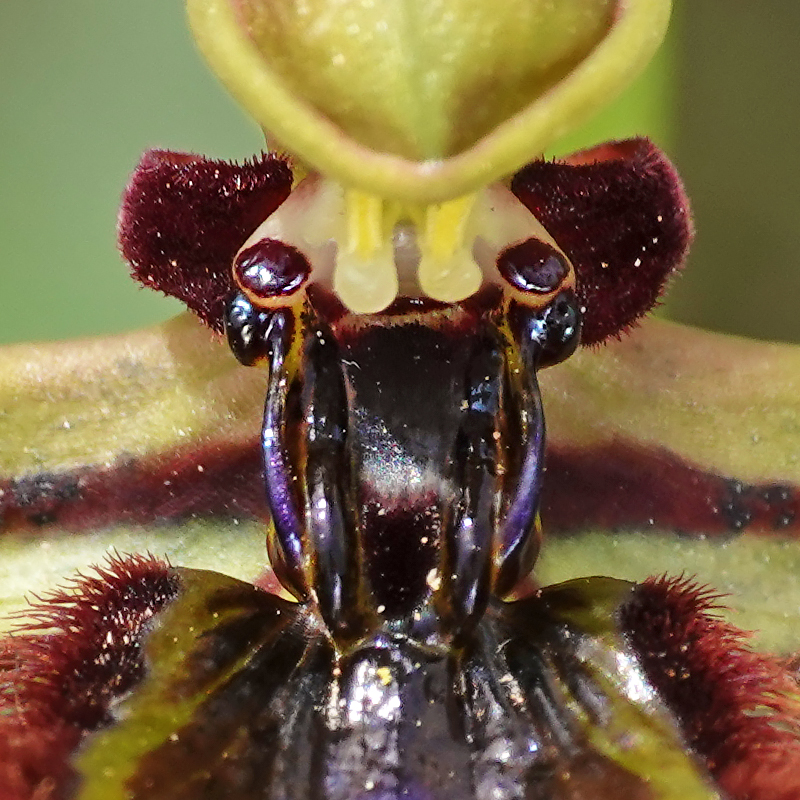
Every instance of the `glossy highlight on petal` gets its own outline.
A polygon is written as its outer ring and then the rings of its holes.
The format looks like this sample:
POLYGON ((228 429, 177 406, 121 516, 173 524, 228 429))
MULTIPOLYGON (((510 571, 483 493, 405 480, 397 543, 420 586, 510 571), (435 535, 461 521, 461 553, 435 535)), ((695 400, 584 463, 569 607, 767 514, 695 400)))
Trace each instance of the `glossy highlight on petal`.
POLYGON ((545 294, 555 291, 567 275, 569 268, 561 254, 548 244, 539 240, 530 239, 506 249, 498 256, 497 266, 500 273, 507 281, 522 292, 545 294))
POLYGON ((512 172, 588 116, 628 83, 649 59, 664 35, 670 11, 670 0, 569 0, 557 3, 516 0, 484 7, 467 0, 404 0, 390 6, 349 1, 332 6, 322 3, 265 2, 261 0, 188 0, 190 22, 199 47, 225 85, 276 141, 314 168, 342 182, 390 199, 429 203, 458 197, 512 172))
POLYGON ((618 628, 615 611, 631 596, 632 584, 605 578, 585 579, 546 588, 536 596, 514 603, 495 603, 477 631, 458 648, 421 647, 415 640, 381 631, 340 650, 334 647, 313 606, 287 602, 249 585, 212 572, 179 569, 180 592, 165 610, 144 643, 148 672, 119 702, 117 718, 85 739, 73 762, 81 780, 80 800, 126 796, 221 800, 288 797, 345 800, 365 797, 508 800, 531 796, 585 798, 601 796, 648 800, 653 797, 711 800, 718 797, 702 764, 686 751, 671 716, 655 695, 641 688, 642 673, 618 628))
POLYGON ((264 301, 277 300, 297 292, 310 275, 310 266, 305 258, 297 249, 278 241, 266 238, 240 252, 234 261, 233 268, 234 281, 257 306, 267 305, 264 301))

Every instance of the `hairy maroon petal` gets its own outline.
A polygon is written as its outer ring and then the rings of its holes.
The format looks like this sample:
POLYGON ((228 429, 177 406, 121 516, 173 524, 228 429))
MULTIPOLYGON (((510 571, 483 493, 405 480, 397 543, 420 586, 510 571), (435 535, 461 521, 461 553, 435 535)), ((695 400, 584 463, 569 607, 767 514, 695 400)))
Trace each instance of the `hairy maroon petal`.
POLYGON ((61 797, 73 773, 67 759, 85 733, 109 721, 111 701, 132 687, 142 675, 141 639, 152 616, 178 593, 178 578, 167 564, 150 556, 115 556, 91 575, 79 577, 71 586, 39 599, 24 616, 26 623, 0 641, 0 784, 3 800, 61 797))
POLYGON ((656 303, 672 273, 683 264, 693 233, 689 204, 677 173, 665 156, 648 139, 638 138, 603 145, 574 155, 562 162, 534 161, 515 175, 511 185, 512 191, 540 221, 572 261, 577 273, 577 292, 585 309, 581 343, 591 345, 625 332, 656 303))
POLYGON ((642 661, 646 674, 678 717, 690 744, 706 759, 710 770, 733 800, 787 800, 800 796, 800 709, 796 697, 796 684, 778 660, 749 649, 746 634, 723 621, 717 616, 719 596, 688 579, 660 577, 652 578, 637 586, 621 613, 621 624, 642 661))
POLYGON ((292 176, 287 163, 276 156, 264 154, 240 165, 171 151, 151 150, 143 156, 124 193, 118 224, 119 243, 123 256, 130 264, 134 278, 144 285, 180 299, 210 327, 221 333, 224 302, 232 287, 231 264, 235 254, 255 228, 285 200, 291 188, 292 176))

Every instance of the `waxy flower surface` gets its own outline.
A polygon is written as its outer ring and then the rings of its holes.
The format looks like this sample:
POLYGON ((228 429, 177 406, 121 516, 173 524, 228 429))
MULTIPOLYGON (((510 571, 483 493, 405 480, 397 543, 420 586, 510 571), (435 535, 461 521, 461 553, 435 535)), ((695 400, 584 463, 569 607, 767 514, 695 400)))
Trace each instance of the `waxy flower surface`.
MULTIPOLYGON (((646 60, 664 32, 670 4, 656 0, 531 2, 488 8, 465 2, 369 2, 189 0, 190 21, 201 48, 222 80, 292 159, 271 152, 240 165, 162 149, 146 152, 125 190, 119 221, 120 248, 138 282, 181 299, 192 312, 156 328, 108 340, 6 349, 0 356, 0 493, 6 561, 24 564, 101 534, 123 551, 139 535, 141 555, 121 555, 34 601, 0 644, 0 790, 6 798, 240 798, 348 800, 515 800, 519 798, 793 798, 800 795, 800 738, 796 680, 787 662, 753 651, 744 633, 721 618, 720 596, 696 581, 662 573, 693 568, 697 554, 713 553, 721 580, 740 583, 768 549, 753 535, 797 532, 800 353, 795 348, 742 342, 652 321, 636 327, 682 264, 693 233, 688 202, 669 159, 645 138, 608 143, 551 163, 536 157, 552 139, 606 100, 646 60), (626 552, 662 548, 635 581, 597 577, 603 532, 653 530, 626 552), (751 533, 729 550, 741 571, 726 577, 720 550, 686 537, 719 538, 751 533), (573 579, 546 586, 555 564, 573 579), (190 557, 193 535, 204 565, 190 557)), ((783 653, 795 646, 794 620, 775 625, 768 602, 760 621, 783 653)), ((628 570, 612 556, 607 572, 628 570)))

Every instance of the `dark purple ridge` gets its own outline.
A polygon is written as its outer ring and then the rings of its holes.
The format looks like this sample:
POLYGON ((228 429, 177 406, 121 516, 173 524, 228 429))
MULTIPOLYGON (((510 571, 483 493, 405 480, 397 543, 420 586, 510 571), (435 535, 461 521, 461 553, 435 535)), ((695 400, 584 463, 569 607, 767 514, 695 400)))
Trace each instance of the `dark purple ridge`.
POLYGON ((563 256, 552 246, 536 238, 531 238, 523 242, 509 247, 500 253, 497 262, 498 269, 503 278, 520 291, 547 294, 556 290, 568 274, 569 268, 563 256))
POLYGON ((234 276, 237 284, 245 291, 259 298, 267 298, 290 294, 297 290, 307 279, 311 270, 309 263, 303 254, 292 246, 270 238, 265 238, 238 254, 234 263, 234 276))

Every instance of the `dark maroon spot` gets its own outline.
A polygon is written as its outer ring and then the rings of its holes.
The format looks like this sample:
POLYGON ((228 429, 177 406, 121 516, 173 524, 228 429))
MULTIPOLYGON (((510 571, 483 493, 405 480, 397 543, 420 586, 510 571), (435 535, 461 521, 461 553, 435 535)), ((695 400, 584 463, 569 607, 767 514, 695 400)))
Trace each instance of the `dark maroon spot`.
POLYGON ((630 600, 620 609, 620 624, 640 658, 648 679, 678 718, 689 745, 705 759, 710 770, 728 796, 737 800, 797 797, 800 790, 800 742, 797 723, 796 683, 780 659, 754 652, 748 644, 747 635, 719 618, 719 596, 687 579, 650 578, 635 588, 630 600))
POLYGON ((532 238, 506 249, 498 255, 497 266, 501 276, 516 288, 524 292, 547 294, 556 291, 569 272, 568 264, 560 253, 548 243, 535 238, 532 238))
POLYGON ((294 293, 309 277, 311 268, 306 258, 299 250, 292 246, 271 238, 265 238, 238 254, 234 263, 234 278, 239 287, 249 295, 265 299, 294 293))
POLYGON ((61 474, 44 472, 36 475, 11 481, 7 493, 0 498, 0 510, 11 500, 35 525, 42 526, 56 521, 55 510, 63 503, 69 503, 80 498, 79 478, 76 474, 61 474))
POLYGON ((291 172, 285 161, 272 155, 261 155, 241 165, 188 154, 152 150, 145 153, 133 174, 123 196, 118 225, 118 239, 123 256, 129 263, 134 278, 142 284, 179 299, 205 323, 221 334, 225 302, 234 289, 231 266, 234 256, 250 235, 288 197, 292 180, 291 172))
POLYGON ((693 234, 689 204, 675 169, 665 156, 647 139, 640 138, 606 144, 574 155, 562 162, 534 161, 515 175, 511 185, 512 191, 538 219, 571 261, 576 272, 578 296, 586 310, 583 315, 582 344, 591 345, 625 332, 656 303, 673 273, 682 266, 693 234))
POLYGON ((430 591, 425 577, 436 565, 438 543, 437 528, 440 522, 431 511, 432 503, 424 503, 425 498, 420 498, 415 504, 405 508, 390 509, 387 513, 378 503, 367 502, 362 509, 367 571, 376 606, 382 606, 387 617, 401 617, 408 614, 426 598, 430 591))
POLYGON ((199 517, 221 517, 231 519, 266 518, 267 512, 263 494, 262 468, 258 436, 249 441, 211 442, 198 447, 188 447, 137 459, 121 459, 111 467, 82 467, 60 473, 47 473, 9 481, 0 481, 0 531, 36 529, 51 524, 73 531, 90 530, 123 523, 148 524, 199 517), (35 497, 30 487, 36 487, 35 497))
POLYGON ((791 526, 794 522, 798 511, 798 503, 794 487, 785 484, 749 485, 734 479, 728 479, 726 483, 726 489, 720 503, 720 511, 733 530, 740 530, 750 526, 754 519, 758 521, 771 519, 773 529, 778 530, 791 526))

